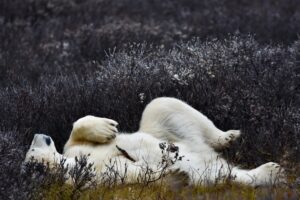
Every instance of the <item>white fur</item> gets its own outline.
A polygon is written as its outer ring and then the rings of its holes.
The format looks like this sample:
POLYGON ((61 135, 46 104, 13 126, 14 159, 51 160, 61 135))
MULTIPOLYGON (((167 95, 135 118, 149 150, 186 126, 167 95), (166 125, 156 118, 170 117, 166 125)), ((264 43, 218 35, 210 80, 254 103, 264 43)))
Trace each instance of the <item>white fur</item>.
MULTIPOLYGON (((138 175, 144 172, 142 170, 146 165, 154 168, 160 164, 162 154, 158 144, 165 142, 171 142, 179 147, 179 155, 185 157, 180 161, 176 161, 174 165, 169 166, 167 170, 173 170, 178 169, 185 172, 189 175, 191 184, 207 184, 220 182, 231 175, 233 181, 253 186, 274 183, 279 180, 277 178, 283 174, 282 170, 278 164, 270 162, 260 166, 252 170, 243 170, 233 166, 220 157, 214 149, 220 149, 227 146, 233 141, 240 136, 240 131, 236 130, 222 131, 215 126, 212 121, 201 113, 185 103, 177 99, 173 98, 162 97, 154 100, 148 104, 143 113, 139 130, 132 134, 118 134, 116 127, 117 123, 113 120, 91 116, 87 116, 80 119, 75 122, 70 137, 65 146, 64 151, 64 156, 68 158, 67 163, 72 166, 75 162, 74 157, 81 155, 90 155, 88 160, 94 164, 99 175, 106 170, 106 166, 112 158, 118 161, 117 168, 121 174, 125 172, 125 165, 127 166, 128 182, 136 182, 138 175), (118 148, 125 150, 134 161, 134 162, 123 156, 118 148)), ((32 156, 45 159, 50 162, 54 162, 63 156, 56 151, 52 140, 53 146, 36 145, 38 140, 42 145, 45 135, 36 135, 31 147, 26 156, 26 160, 32 156), (50 159, 50 154, 54 155, 55 159, 50 159)))

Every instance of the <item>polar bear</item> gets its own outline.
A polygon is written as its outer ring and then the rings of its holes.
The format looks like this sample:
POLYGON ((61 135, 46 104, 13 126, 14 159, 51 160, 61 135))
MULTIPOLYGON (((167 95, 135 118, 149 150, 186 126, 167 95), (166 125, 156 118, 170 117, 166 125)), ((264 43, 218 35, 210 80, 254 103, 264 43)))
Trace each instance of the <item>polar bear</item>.
MULTIPOLYGON (((68 140, 65 145, 63 155, 57 152, 53 140, 48 136, 41 134, 35 135, 30 148, 26 155, 25 161, 29 160, 33 157, 38 160, 43 160, 53 164, 57 163, 62 158, 66 159, 66 164, 70 167, 75 166, 75 157, 82 155, 89 155, 89 162, 93 163, 99 176, 105 171, 108 164, 113 159, 119 174, 127 174, 127 182, 131 183, 135 183, 140 175, 144 173, 145 167, 149 167, 151 170, 155 169, 159 171, 157 166, 161 166, 162 160, 162 144, 173 144, 179 151, 173 151, 174 156, 178 158, 178 152, 181 157, 171 164, 166 166, 166 170, 170 172, 179 170, 185 173, 189 176, 189 183, 195 185, 199 184, 204 185, 221 182, 229 178, 234 182, 240 183, 253 186, 273 184, 279 183, 285 180, 283 169, 277 163, 269 162, 251 170, 242 169, 229 163, 218 155, 215 149, 221 149, 230 145, 230 143, 237 139, 241 134, 239 130, 233 130, 223 131, 217 128, 210 119, 184 102, 175 98, 165 97, 161 97, 153 100, 146 107, 142 115, 139 130, 133 134, 118 133, 117 127, 118 123, 111 119, 89 116, 84 117, 74 122, 72 131, 68 140)), ((153 173, 154 180, 160 178, 161 173, 153 173)))

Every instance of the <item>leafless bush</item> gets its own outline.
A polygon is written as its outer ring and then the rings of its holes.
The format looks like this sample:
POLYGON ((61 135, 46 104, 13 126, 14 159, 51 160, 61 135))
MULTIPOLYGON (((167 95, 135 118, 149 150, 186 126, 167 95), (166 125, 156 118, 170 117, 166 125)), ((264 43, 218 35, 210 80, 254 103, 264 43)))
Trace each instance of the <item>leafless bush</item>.
POLYGON ((127 180, 127 172, 128 166, 126 162, 125 164, 124 162, 124 166, 121 166, 123 163, 121 164, 117 158, 113 159, 110 159, 108 163, 106 164, 105 165, 105 171, 100 174, 100 180, 99 182, 105 187, 106 187, 110 188, 115 186, 118 184, 125 184, 127 180), (124 171, 121 171, 121 169, 124 169, 124 171))

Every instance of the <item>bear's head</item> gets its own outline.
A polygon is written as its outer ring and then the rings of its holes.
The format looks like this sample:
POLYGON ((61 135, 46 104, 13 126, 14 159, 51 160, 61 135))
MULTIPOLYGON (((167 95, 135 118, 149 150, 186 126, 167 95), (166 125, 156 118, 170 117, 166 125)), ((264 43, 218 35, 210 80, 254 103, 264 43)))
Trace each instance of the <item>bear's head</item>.
POLYGON ((33 140, 29 149, 27 153, 26 152, 25 162, 28 162, 33 160, 38 162, 42 162, 52 164, 59 161, 61 158, 60 154, 57 151, 55 147, 55 145, 51 137, 43 134, 35 134, 33 140))

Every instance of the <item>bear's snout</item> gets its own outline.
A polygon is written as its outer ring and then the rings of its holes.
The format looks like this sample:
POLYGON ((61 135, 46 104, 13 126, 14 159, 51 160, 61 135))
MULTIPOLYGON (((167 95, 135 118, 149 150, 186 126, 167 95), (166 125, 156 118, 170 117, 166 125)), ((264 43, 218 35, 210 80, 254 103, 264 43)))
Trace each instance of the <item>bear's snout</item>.
POLYGON ((31 147, 37 147, 50 146, 52 142, 52 141, 51 137, 44 134, 35 134, 32 142, 31 147))

